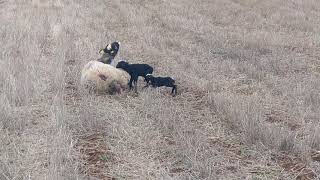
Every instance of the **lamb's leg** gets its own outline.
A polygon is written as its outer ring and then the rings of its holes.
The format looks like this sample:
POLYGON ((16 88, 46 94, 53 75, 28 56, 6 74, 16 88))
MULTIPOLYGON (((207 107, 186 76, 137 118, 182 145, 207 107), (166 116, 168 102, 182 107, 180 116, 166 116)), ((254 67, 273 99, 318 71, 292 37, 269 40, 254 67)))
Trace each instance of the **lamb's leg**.
POLYGON ((144 77, 144 82, 146 82, 145 88, 146 87, 147 87, 149 83, 146 79, 146 77, 144 77))
POLYGON ((133 81, 134 83, 135 88, 134 86, 135 89, 136 94, 137 92, 137 86, 138 76, 135 76, 133 81))
POLYGON ((134 79, 132 75, 128 84, 129 86, 130 91, 132 88, 132 83, 134 79))
POLYGON ((137 84, 135 87, 135 93, 138 93, 137 88, 137 84))
POLYGON ((172 92, 170 93, 174 95, 172 96, 175 96, 177 92, 177 86, 175 85, 172 86, 172 92))
POLYGON ((144 80, 147 82, 145 86, 144 85, 143 89, 147 87, 149 87, 150 83, 151 82, 144 80))
POLYGON ((143 89, 148 87, 149 86, 148 82, 143 88, 143 89))

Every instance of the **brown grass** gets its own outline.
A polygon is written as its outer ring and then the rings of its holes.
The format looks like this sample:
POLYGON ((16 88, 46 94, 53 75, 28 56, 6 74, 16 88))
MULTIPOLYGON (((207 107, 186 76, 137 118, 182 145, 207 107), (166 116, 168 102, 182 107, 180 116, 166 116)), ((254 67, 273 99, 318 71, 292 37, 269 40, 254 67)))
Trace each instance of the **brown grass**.
POLYGON ((54 0, 12 1, 0 1, 0 38, 1 42, 0 61, 0 154, 0 179, 193 179, 318 179, 320 172, 319 155, 320 147, 320 56, 319 52, 320 4, 315 0, 298 1, 284 0, 261 1, 257 0, 235 0, 195 1, 179 0, 143 1, 114 0, 106 2, 81 0, 77 1, 54 0), (98 50, 114 40, 122 41, 122 46, 117 59, 124 58, 136 63, 147 63, 155 67, 155 75, 174 76, 178 85, 178 96, 171 97, 167 88, 138 90, 140 94, 128 93, 121 95, 89 95, 82 90, 79 83, 81 68, 89 61, 99 58, 98 50))

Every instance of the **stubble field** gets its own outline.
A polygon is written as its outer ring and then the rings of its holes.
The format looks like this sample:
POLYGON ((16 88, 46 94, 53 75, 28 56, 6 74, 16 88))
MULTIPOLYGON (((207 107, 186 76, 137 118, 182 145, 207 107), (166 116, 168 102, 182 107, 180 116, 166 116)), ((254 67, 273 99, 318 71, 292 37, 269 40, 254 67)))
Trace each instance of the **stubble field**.
POLYGON ((320 178, 320 21, 320 3, 316 0, 202 0, 198 1, 180 0, 112 0, 103 2, 96 0, 48 0, 0 0, 0 144, 0 180, 27 179, 165 179, 295 179, 303 180, 320 178), (113 41, 121 41, 121 48, 116 60, 124 58, 133 63, 147 63, 155 68, 154 74, 174 77, 178 86, 178 96, 172 97, 169 89, 141 89, 143 82, 139 84, 138 94, 130 92, 120 95, 101 95, 87 94, 80 86, 80 75, 82 67, 89 61, 99 58, 98 50, 113 41))

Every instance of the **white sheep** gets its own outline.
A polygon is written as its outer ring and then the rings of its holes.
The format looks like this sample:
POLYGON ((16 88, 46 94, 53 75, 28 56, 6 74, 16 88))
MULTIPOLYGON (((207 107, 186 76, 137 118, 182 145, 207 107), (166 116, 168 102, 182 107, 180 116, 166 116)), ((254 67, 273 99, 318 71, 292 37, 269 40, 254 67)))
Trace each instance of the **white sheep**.
POLYGON ((108 93, 112 94, 117 93, 121 93, 126 89, 128 88, 128 82, 130 78, 130 75, 126 72, 120 69, 118 69, 108 64, 105 64, 101 62, 97 61, 89 61, 84 67, 82 71, 81 78, 81 85, 84 87, 99 93, 108 93))

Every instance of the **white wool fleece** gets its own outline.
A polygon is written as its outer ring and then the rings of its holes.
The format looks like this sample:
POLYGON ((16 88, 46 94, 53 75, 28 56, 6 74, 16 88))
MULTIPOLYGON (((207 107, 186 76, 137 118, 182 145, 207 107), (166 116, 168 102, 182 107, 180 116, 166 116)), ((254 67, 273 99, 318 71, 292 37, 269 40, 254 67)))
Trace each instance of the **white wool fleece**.
POLYGON ((89 87, 93 88, 98 92, 108 92, 113 93, 112 91, 116 90, 117 91, 121 93, 121 92, 127 88, 127 85, 130 78, 130 75, 126 72, 120 69, 118 69, 113 66, 96 61, 89 61, 84 67, 81 74, 81 85, 85 87, 89 86, 89 87), (117 88, 113 89, 115 85, 117 88))

